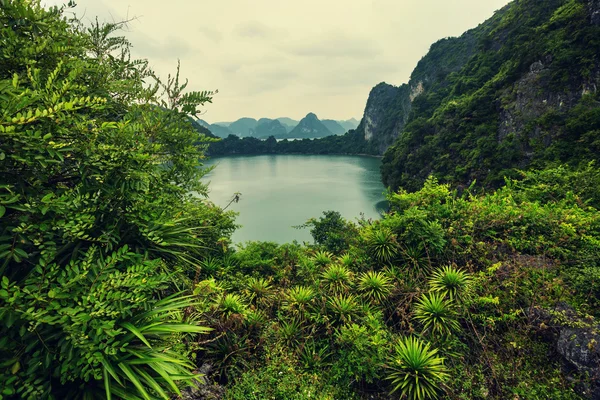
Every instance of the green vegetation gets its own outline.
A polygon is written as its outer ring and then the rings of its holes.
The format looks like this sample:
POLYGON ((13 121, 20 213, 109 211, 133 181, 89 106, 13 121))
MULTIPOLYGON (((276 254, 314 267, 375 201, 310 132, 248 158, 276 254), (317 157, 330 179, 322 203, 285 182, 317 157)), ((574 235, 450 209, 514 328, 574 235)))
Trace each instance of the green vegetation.
MULTIPOLYGON (((597 207, 596 185, 600 183, 595 165, 576 170, 560 168, 524 173, 519 180, 510 180, 496 192, 477 195, 470 191, 457 192, 431 178, 415 193, 401 192, 390 194, 391 212, 376 222, 359 221, 357 226, 330 212, 308 224, 316 241, 313 247, 252 242, 228 254, 237 261, 214 277, 201 272, 201 279, 214 279, 224 296, 239 295, 239 303, 247 305, 236 314, 223 315, 209 310, 214 345, 199 356, 226 371, 219 380, 229 388, 226 399, 273 397, 280 399, 331 398, 360 398, 371 393, 397 392, 414 399, 450 396, 467 399, 512 397, 572 399, 580 398, 574 387, 586 383, 586 377, 569 378, 562 371, 560 358, 554 351, 547 324, 535 319, 536 313, 567 304, 589 322, 598 317, 600 293, 595 283, 600 269, 600 214, 597 207), (336 236, 344 226, 353 225, 354 235, 336 236), (568 183, 576 177, 586 184, 572 191, 568 183), (329 230, 337 240, 332 243, 323 240, 329 230), (223 347, 229 349, 226 365, 222 365, 223 347)), ((206 297, 205 310, 220 301, 206 297)))
POLYGON ((234 135, 231 135, 224 139, 210 144, 207 154, 213 156, 218 156, 238 154, 243 155, 274 154, 378 154, 364 138, 363 135, 353 130, 351 130, 342 136, 333 135, 317 139, 285 140, 278 141, 272 136, 264 140, 251 137, 240 138, 234 135))
MULTIPOLYGON (((511 3, 483 24, 458 38, 446 39, 433 45, 428 55, 423 58, 411 76, 411 85, 423 84, 424 93, 416 97, 398 139, 385 153, 382 169, 383 182, 394 189, 401 187, 417 191, 430 174, 443 181, 462 186, 476 180, 486 187, 500 187, 505 176, 517 177, 516 168, 530 167, 539 169, 560 164, 576 165, 597 160, 600 153, 597 140, 600 124, 599 92, 595 89, 600 83, 597 73, 600 62, 600 25, 592 23, 594 3, 583 0, 556 0, 544 1, 526 0, 511 3)), ((384 124, 392 125, 400 120, 392 114, 399 106, 389 105, 384 124)))
POLYGON ((187 115, 194 115, 198 106, 211 100, 211 92, 185 92, 177 74, 161 82, 143 61, 130 60, 127 40, 113 35, 119 24, 84 26, 64 18, 62 9, 43 10, 37 2, 2 1, 0 11, 0 232, 0 360, 0 396, 34 399, 117 398, 167 398, 198 379, 191 356, 198 336, 210 330, 183 311, 197 304, 189 289, 202 260, 212 253, 220 253, 234 227, 232 216, 189 194, 206 192, 198 179, 204 172, 199 166, 207 140, 194 129, 187 115))
MULTIPOLYGON (((232 248, 229 237, 235 228, 233 215, 206 201, 201 161, 209 143, 239 149, 252 140, 230 138, 215 143, 193 119, 199 106, 211 100, 212 92, 185 92, 178 73, 164 81, 155 76, 145 61, 130 60, 128 40, 115 35, 120 24, 84 26, 66 18, 64 8, 43 9, 36 1, 0 0, 0 230, 0 397, 34 399, 168 399, 201 382, 199 370, 212 366, 211 379, 226 387, 226 399, 356 399, 390 395, 413 399, 449 398, 466 399, 579 399, 596 384, 590 370, 568 371, 554 338, 567 328, 569 340, 587 355, 597 353, 596 337, 600 310, 600 172, 594 162, 522 172, 513 169, 500 185, 501 172, 484 162, 478 171, 485 186, 494 181, 495 192, 461 181, 475 165, 467 163, 462 175, 444 175, 445 180, 464 183, 458 190, 420 169, 404 188, 388 194, 390 211, 379 220, 348 221, 332 210, 305 223, 314 238, 314 245, 249 242, 232 248), (591 335, 580 345, 579 331, 591 335)), ((491 89, 529 65, 528 52, 567 39, 575 46, 555 55, 554 62, 585 68, 595 59, 596 28, 577 25, 586 9, 579 0, 546 2, 538 7, 528 0, 515 3, 484 25, 488 39, 471 34, 486 50, 467 63, 471 75, 448 72, 449 81, 415 100, 413 113, 430 113, 429 118, 414 117, 407 126, 407 134, 387 156, 418 140, 418 134, 444 128, 444 135, 427 139, 421 159, 406 155, 404 167, 413 173, 418 162, 446 163, 440 149, 456 150, 451 134, 488 132, 491 89), (447 91, 462 101, 433 96, 447 91), (532 34, 546 34, 530 49, 532 34), (501 35, 505 47, 492 51, 501 35), (458 111, 461 123, 448 117, 458 111), (524 62, 513 66, 513 55, 524 62), (591 43, 584 50, 579 40, 591 43)), ((558 154, 581 151, 583 161, 593 156, 598 128, 596 93, 583 96, 565 116, 544 115, 545 124, 564 123, 564 140, 543 148, 540 160, 564 161, 558 154)), ((365 139, 359 130, 317 141, 297 141, 294 146, 340 145, 365 139)), ((289 142, 260 141, 274 149, 291 149, 289 142)), ((490 143, 465 136, 479 152, 490 143)), ((493 147, 498 158, 511 157, 510 149, 493 147)), ((452 54, 449 69, 463 62, 462 55, 452 54)), ((560 74, 547 77, 555 85, 568 78, 560 74)), ((434 47, 438 50, 453 43, 444 41, 434 47)), ((425 62, 419 71, 430 74, 425 62)))

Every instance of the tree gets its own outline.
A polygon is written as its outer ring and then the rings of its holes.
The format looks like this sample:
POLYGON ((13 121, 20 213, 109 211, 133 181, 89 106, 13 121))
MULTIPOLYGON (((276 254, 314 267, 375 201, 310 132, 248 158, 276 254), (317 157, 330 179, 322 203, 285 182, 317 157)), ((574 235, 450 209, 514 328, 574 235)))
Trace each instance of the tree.
POLYGON ((182 384, 190 384, 197 378, 181 344, 182 335, 194 335, 207 329, 185 321, 181 310, 194 302, 180 292, 202 258, 220 248, 215 243, 224 237, 225 243, 233 228, 232 216, 194 196, 190 192, 206 193, 200 181, 206 138, 198 133, 187 117, 212 98, 212 92, 184 92, 187 83, 179 83, 179 69, 163 83, 144 61, 130 59, 128 40, 114 35, 121 24, 97 24, 87 27, 65 17, 65 8, 43 9, 39 1, 3 0, 0 10, 0 136, 0 321, 0 386, 3 394, 29 398, 131 397, 166 398, 182 384))

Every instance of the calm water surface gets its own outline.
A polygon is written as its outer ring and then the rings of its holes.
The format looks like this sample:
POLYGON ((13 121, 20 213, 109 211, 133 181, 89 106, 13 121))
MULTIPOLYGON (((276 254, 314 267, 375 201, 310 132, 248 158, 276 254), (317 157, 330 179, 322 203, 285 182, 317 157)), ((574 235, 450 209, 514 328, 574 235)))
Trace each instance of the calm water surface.
POLYGON ((216 165, 215 169, 203 179, 209 183, 210 199, 216 204, 223 207, 229 203, 235 192, 241 192, 241 200, 228 208, 239 213, 236 222, 243 226, 233 234, 233 241, 237 243, 250 240, 273 241, 281 243, 294 241, 312 241, 309 230, 292 228, 306 222, 309 218, 321 216, 323 211, 332 210, 339 211, 344 217, 353 221, 363 213, 366 218, 378 218, 380 209, 385 207, 384 188, 379 174, 380 159, 371 157, 353 156, 264 155, 260 156, 233 156, 213 158, 206 163, 207 166, 216 165))

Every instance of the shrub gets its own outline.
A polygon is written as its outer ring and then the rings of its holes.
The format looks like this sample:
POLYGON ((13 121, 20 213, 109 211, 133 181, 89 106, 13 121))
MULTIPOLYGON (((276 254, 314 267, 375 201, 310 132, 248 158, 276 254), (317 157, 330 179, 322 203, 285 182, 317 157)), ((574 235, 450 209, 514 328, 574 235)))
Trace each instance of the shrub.
POLYGON ((415 319, 423 325, 424 332, 430 332, 434 335, 439 334, 444 335, 448 335, 459 328, 458 322, 455 319, 455 315, 451 308, 451 304, 447 302, 441 294, 432 293, 422 295, 415 307, 415 319))
POLYGON ((392 387, 392 393, 400 390, 402 395, 407 397, 412 400, 417 400, 437 398, 441 388, 440 385, 448 376, 447 370, 444 364, 444 358, 437 356, 437 349, 432 349, 429 343, 424 343, 419 339, 411 336, 399 340, 395 347, 395 351, 392 357, 388 360, 388 364, 389 373, 387 379, 391 380, 392 387))

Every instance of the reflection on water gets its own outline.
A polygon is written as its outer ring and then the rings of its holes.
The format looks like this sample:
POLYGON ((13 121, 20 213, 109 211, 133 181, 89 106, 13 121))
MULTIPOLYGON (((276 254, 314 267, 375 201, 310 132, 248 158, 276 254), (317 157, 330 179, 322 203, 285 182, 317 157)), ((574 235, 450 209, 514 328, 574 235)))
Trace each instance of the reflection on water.
POLYGON ((367 218, 377 219, 382 211, 388 208, 383 194, 385 190, 381 182, 379 173, 380 159, 371 157, 351 156, 264 155, 262 156, 236 156, 216 158, 207 162, 207 166, 216 165, 215 169, 203 179, 210 182, 210 199, 219 206, 227 205, 236 191, 242 194, 239 203, 232 204, 230 208, 239 213, 237 223, 243 226, 233 236, 234 242, 243 242, 249 240, 261 240, 283 242, 311 240, 308 230, 292 228, 305 222, 312 217, 319 217, 323 211, 332 210, 339 211, 344 217, 353 220, 363 214, 367 218))

